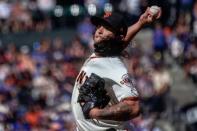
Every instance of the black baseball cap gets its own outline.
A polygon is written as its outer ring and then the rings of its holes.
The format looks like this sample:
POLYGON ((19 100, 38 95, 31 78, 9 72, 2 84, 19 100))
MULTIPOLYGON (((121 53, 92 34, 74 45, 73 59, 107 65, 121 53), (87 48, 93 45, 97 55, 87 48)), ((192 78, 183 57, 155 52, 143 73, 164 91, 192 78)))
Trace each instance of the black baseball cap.
POLYGON ((117 34, 126 36, 128 27, 124 19, 124 15, 123 15, 119 13, 115 12, 113 13, 109 13, 105 14, 103 18, 98 16, 92 16, 91 19, 91 23, 96 26, 102 25, 102 26, 106 27, 113 32, 117 34))

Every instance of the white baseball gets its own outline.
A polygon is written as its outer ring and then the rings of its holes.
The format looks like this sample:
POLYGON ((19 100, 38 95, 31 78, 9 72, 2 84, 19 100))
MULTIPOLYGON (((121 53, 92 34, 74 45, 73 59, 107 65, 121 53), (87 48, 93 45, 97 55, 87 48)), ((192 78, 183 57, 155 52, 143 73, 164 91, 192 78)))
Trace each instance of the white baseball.
POLYGON ((150 12, 151 12, 153 16, 157 16, 159 12, 160 8, 159 6, 154 5, 150 7, 150 12))

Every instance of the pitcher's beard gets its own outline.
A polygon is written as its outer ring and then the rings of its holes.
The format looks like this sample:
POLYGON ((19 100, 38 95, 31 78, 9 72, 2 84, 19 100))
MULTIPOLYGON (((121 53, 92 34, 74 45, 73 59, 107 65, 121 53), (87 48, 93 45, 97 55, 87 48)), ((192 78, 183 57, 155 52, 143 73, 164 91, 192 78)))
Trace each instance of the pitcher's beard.
POLYGON ((94 43, 94 49, 95 53, 99 54, 101 56, 116 56, 120 55, 124 48, 123 47, 124 43, 123 45, 123 41, 112 38, 107 38, 104 40, 102 40, 98 42, 94 43))

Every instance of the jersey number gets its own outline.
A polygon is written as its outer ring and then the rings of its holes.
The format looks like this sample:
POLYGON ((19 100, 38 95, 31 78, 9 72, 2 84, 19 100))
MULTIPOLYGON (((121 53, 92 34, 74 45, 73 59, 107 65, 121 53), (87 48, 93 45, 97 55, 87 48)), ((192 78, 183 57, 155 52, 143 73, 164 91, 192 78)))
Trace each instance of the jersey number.
POLYGON ((80 84, 81 84, 89 77, 87 76, 85 71, 81 71, 78 76, 77 78, 77 82, 80 84))

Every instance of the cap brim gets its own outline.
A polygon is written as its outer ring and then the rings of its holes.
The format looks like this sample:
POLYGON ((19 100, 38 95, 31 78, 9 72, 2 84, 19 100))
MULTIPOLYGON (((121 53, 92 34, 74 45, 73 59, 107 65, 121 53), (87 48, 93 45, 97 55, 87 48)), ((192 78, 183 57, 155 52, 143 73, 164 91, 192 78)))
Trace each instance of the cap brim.
POLYGON ((112 25, 106 20, 102 18, 96 16, 92 16, 91 19, 90 19, 92 24, 96 26, 100 26, 100 25, 113 29, 112 25))

